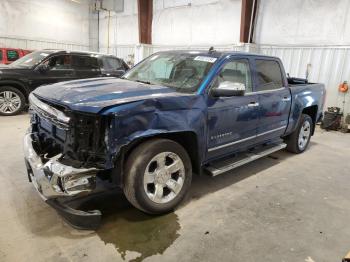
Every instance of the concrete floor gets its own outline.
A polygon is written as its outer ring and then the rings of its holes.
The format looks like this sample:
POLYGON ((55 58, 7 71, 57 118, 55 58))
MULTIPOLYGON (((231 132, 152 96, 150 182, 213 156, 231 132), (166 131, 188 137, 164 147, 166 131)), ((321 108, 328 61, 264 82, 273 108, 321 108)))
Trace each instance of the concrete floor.
POLYGON ((174 213, 159 217, 148 216, 131 207, 122 196, 118 195, 102 200, 109 204, 109 212, 104 216, 101 228, 95 232, 78 231, 65 224, 55 211, 43 202, 27 179, 23 160, 21 140, 29 123, 29 117, 25 114, 14 117, 0 117, 0 261, 130 261, 235 261, 253 262, 260 261, 289 261, 324 262, 339 261, 350 249, 350 134, 317 130, 309 149, 304 154, 295 155, 282 151, 215 178, 205 177, 195 178, 190 192, 184 204, 174 213))

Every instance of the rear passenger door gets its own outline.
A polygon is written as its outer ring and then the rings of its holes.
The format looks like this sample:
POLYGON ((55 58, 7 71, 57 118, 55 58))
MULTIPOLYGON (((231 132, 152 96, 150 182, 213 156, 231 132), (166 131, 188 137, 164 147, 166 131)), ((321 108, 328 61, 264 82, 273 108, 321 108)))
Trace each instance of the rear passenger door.
POLYGON ((73 60, 73 68, 75 71, 76 76, 78 79, 89 78, 93 78, 101 76, 101 72, 97 57, 93 55, 73 55, 72 62, 73 60))
POLYGON ((283 135, 288 123, 291 101, 290 91, 283 77, 284 72, 283 72, 280 64, 277 60, 268 58, 256 58, 255 63, 256 80, 255 82, 256 86, 255 90, 258 95, 259 109, 259 118, 257 136, 257 142, 264 141, 283 135))

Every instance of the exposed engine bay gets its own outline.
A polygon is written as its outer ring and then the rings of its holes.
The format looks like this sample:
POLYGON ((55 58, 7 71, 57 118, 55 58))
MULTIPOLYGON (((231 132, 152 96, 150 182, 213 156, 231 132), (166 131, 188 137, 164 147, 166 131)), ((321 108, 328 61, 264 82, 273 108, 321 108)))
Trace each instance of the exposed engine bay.
POLYGON ((55 105, 44 102, 31 95, 31 131, 34 137, 35 146, 37 152, 42 153, 42 158, 49 158, 60 155, 60 162, 78 168, 89 168, 93 167, 98 168, 104 168, 106 163, 108 136, 107 128, 109 123, 108 122, 107 116, 93 115, 82 113, 73 112, 59 105, 55 105))

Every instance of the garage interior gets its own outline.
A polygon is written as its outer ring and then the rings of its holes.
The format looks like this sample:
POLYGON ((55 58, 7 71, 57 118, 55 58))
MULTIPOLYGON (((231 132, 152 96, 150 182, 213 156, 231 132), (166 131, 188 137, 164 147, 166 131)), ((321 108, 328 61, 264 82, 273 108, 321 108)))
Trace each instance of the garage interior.
POLYGON ((25 112, 16 116, 0 116, 0 222, 0 261, 246 261, 273 261, 296 262, 347 261, 347 255, 350 251, 350 196, 349 192, 350 182, 347 176, 350 172, 350 92, 340 90, 350 79, 350 2, 346 0, 299 0, 295 1, 269 0, 81 0, 0 0, 0 47, 29 50, 55 49, 73 51, 88 51, 114 55, 122 59, 131 67, 156 52, 171 50, 208 50, 213 46, 215 50, 247 52, 278 57, 282 60, 286 71, 290 76, 306 79, 311 83, 324 83, 326 88, 325 112, 328 107, 339 107, 339 130, 326 130, 317 125, 309 147, 304 153, 295 155, 282 150, 216 177, 194 175, 189 193, 176 211, 160 216, 148 215, 133 207, 119 191, 92 199, 85 204, 95 208, 100 205, 103 214, 101 226, 96 230, 80 230, 72 228, 51 207, 44 203, 28 179, 22 148, 22 141, 30 122, 29 114, 25 112))

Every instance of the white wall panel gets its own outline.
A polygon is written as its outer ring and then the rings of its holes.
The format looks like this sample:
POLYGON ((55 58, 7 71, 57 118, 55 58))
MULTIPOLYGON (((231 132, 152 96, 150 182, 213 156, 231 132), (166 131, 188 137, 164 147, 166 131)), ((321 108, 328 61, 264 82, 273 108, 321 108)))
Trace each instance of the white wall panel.
MULTIPOLYGON (((109 54, 115 54, 115 50, 118 46, 135 45, 139 43, 138 34, 138 27, 137 4, 137 0, 129 0, 124 2, 124 11, 116 13, 114 12, 110 12, 109 33, 109 54)), ((108 16, 109 16, 107 11, 100 11, 100 28, 99 41, 100 51, 107 52, 108 42, 108 16)))
POLYGON ((264 44, 272 44, 276 45, 280 44, 295 45, 350 45, 350 0, 287 0, 264 0, 259 2, 259 5, 256 28, 254 37, 255 43, 264 44))
POLYGON ((153 43, 156 45, 222 45, 235 43, 239 43, 241 4, 241 0, 182 0, 177 1, 155 0, 154 5, 152 36, 153 43))
POLYGON ((82 0, 75 2, 68 0, 52 0, 48 1, 40 0, 0 0, 0 46, 20 47, 32 49, 45 48, 51 48, 55 47, 60 48, 88 49, 89 43, 89 0, 82 0))

